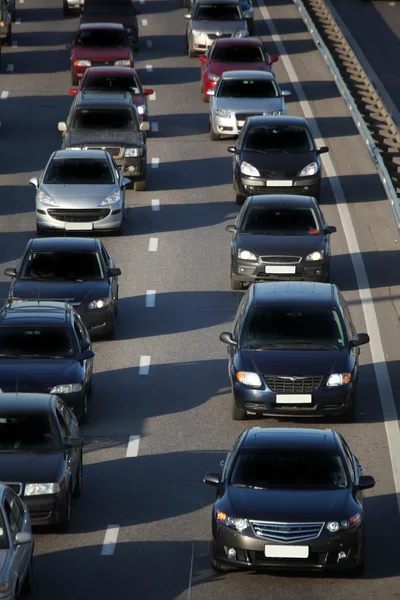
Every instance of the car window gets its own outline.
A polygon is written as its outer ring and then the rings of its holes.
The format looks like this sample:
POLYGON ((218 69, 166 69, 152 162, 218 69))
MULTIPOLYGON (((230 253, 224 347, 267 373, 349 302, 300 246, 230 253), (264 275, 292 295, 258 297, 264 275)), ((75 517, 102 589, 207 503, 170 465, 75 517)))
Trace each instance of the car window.
POLYGON ((19 532, 23 528, 24 516, 24 512, 20 500, 15 496, 14 495, 11 501, 11 509, 16 521, 18 530, 19 532))
POLYGON ((258 46, 246 46, 241 44, 237 46, 216 46, 211 59, 215 62, 251 63, 253 62, 258 63, 266 62, 266 57, 262 48, 258 46))
POLYGON ((354 339, 357 334, 350 315, 347 305, 341 293, 340 293, 339 297, 339 301, 342 314, 345 325, 349 339, 354 339))
POLYGON ((37 326, 27 327, 17 327, 0 327, 0 357, 7 358, 66 358, 74 356, 75 351, 72 337, 68 327, 37 326))
POLYGON ((103 244, 101 244, 101 251, 104 263, 107 269, 109 267, 110 259, 109 255, 103 244))
POLYGON ((122 92, 127 91, 134 95, 138 95, 141 94, 139 80, 133 75, 126 76, 96 75, 88 75, 85 79, 83 89, 85 90, 94 90, 122 92))
POLYGON ((13 453, 48 452, 59 451, 61 447, 59 437, 48 414, 21 414, 17 412, 8 411, 5 413, 0 410, 0 453, 13 453))
POLYGON ((114 109, 104 109, 90 108, 92 109, 77 108, 74 114, 73 120, 71 125, 72 129, 106 130, 110 129, 115 130, 130 130, 137 131, 139 128, 138 120, 133 110, 120 108, 114 109))
POLYGON ((217 97, 230 98, 276 98, 280 96, 276 83, 272 80, 252 79, 245 79, 241 80, 233 79, 223 79, 218 89, 217 97))
POLYGON ((15 537, 19 531, 17 521, 13 512, 10 504, 9 502, 6 498, 4 501, 4 508, 6 516, 7 519, 9 524, 12 536, 15 540, 15 537))
POLYGON ((63 437, 66 439, 70 437, 70 433, 68 425, 63 415, 58 407, 57 406, 56 412, 57 416, 62 432, 63 437))
POLYGON ((242 20, 242 15, 240 9, 236 4, 224 4, 220 3, 216 4, 210 3, 197 4, 194 14, 193 19, 197 21, 227 21, 242 20))
POLYGON ((248 129, 244 141, 244 149, 250 151, 273 153, 279 152, 296 153, 311 152, 314 148, 313 141, 307 129, 303 127, 295 126, 279 126, 273 127, 257 126, 248 129))
POLYGON ((84 336, 83 331, 81 327, 76 318, 74 318, 74 329, 77 336, 80 348, 82 348, 83 343, 86 341, 84 336))
POLYGON ((233 333, 233 337, 238 340, 239 338, 244 316, 248 303, 249 296, 249 292, 246 293, 242 298, 236 313, 234 324, 233 333))
POLYGON ((233 459, 235 455, 236 450, 243 436, 242 432, 236 440, 231 451, 228 455, 225 461, 224 466, 224 476, 226 477, 230 470, 233 459))
POLYGON ((318 221, 317 215, 313 209, 305 208, 264 207, 250 207, 242 219, 240 233, 252 235, 316 235, 321 233, 321 227, 318 221))
POLYGON ((122 31, 118 31, 107 29, 102 30, 98 29, 92 30, 87 29, 79 31, 76 41, 77 46, 90 48, 97 47, 123 47, 127 46, 127 39, 125 33, 122 31))
POLYGON ((82 159, 72 158, 54 158, 51 162, 46 171, 43 182, 48 184, 59 185, 109 185, 115 182, 114 176, 107 159, 96 159, 86 158, 82 159))
POLYGON ((29 280, 77 281, 98 281, 104 279, 104 274, 99 254, 96 252, 31 252, 27 254, 21 267, 20 274, 20 279, 29 280))
POLYGON ((66 424, 67 429, 69 430, 71 426, 71 414, 69 410, 64 403, 60 402, 58 404, 57 402, 56 412, 59 416, 60 414, 64 420, 66 424))
POLYGON ((341 440, 343 447, 347 464, 353 481, 355 480, 356 475, 354 470, 354 466, 352 454, 347 444, 343 438, 341 438, 341 440))

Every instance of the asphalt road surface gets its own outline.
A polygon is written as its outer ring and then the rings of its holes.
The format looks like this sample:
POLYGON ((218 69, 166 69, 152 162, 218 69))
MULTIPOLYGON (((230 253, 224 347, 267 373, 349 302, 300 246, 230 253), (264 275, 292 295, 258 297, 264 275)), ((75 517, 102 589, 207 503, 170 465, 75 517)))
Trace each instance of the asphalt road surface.
MULTIPOLYGON (((74 505, 70 534, 38 533, 36 538, 33 599, 98 599, 193 600, 266 598, 323 600, 399 598, 400 565, 397 553, 400 525, 391 457, 399 479, 400 433, 391 397, 399 404, 400 374, 399 350, 400 274, 398 254, 399 239, 388 202, 364 146, 328 72, 290 0, 271 0, 267 10, 256 8, 256 28, 273 54, 275 41, 282 56, 274 69, 282 88, 294 92, 287 107, 292 115, 306 114, 332 151, 323 160, 336 194, 325 176, 322 206, 329 224, 339 228, 333 239, 332 278, 343 291, 359 330, 371 333, 371 345, 361 349, 358 423, 353 425, 311 422, 314 427, 334 427, 341 431, 363 463, 365 473, 375 475, 378 484, 366 496, 367 557, 365 575, 362 579, 330 576, 241 573, 215 577, 210 568, 210 522, 214 490, 201 482, 204 472, 215 469, 245 425, 310 426, 306 421, 250 420, 245 424, 231 421, 226 348, 218 341, 219 332, 229 329, 241 294, 230 291, 229 274, 230 235, 224 230, 238 212, 232 187, 231 157, 226 150, 229 140, 209 141, 207 107, 200 98, 199 61, 186 57, 184 12, 178 0, 145 0, 140 18, 141 46, 136 65, 144 83, 157 91, 150 103, 151 121, 159 127, 149 138, 149 192, 129 192, 126 235, 104 240, 122 272, 116 340, 96 343, 94 389, 88 425, 83 428, 86 444, 83 495, 74 505), (146 306, 147 291, 155 291, 155 306, 146 306), (273 29, 273 40, 265 18, 273 29)), ((71 104, 68 44, 78 23, 76 18, 64 19, 59 0, 27 0, 17 5, 21 23, 14 26, 15 47, 3 50, 0 92, 0 267, 14 266, 28 239, 35 236, 34 193, 27 180, 41 171, 51 152, 62 144, 56 123, 66 117, 71 104)), ((6 277, 1 277, 0 294, 8 292, 6 277)))

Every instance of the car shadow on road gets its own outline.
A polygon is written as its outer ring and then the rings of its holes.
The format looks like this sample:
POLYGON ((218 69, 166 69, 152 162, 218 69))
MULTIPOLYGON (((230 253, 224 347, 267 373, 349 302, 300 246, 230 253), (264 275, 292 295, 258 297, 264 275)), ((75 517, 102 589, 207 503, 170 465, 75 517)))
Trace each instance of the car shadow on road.
POLYGON ((151 139, 154 139, 170 137, 184 137, 204 134, 208 134, 209 130, 209 120, 208 113, 204 112, 205 113, 184 113, 178 114, 158 115, 153 118, 150 115, 150 121, 156 121, 159 126, 159 132, 151 132, 151 139))
MULTIPOLYGON (((73 38, 73 32, 67 31, 39 31, 19 32, 19 30, 16 38, 18 41, 18 46, 31 47, 35 48, 38 47, 54 47, 61 46, 63 49, 63 55, 69 56, 66 52, 65 46, 71 43, 73 38)), ((56 51, 52 48, 51 50, 47 50, 47 60, 51 59, 57 62, 59 59, 56 51)), ((35 51, 30 51, 29 54, 33 54, 33 58, 35 59, 35 51)), ((27 61, 25 59, 24 65, 25 67, 27 61)))
MULTIPOLYGON (((199 158, 193 158, 170 162, 162 162, 156 172, 150 174, 150 186, 151 190, 182 190, 186 189, 190 190, 200 188, 210 188, 214 186, 223 186, 232 181, 232 159, 228 152, 226 157, 199 158)), ((226 146, 230 145, 228 140, 226 146)))
POLYGON ((153 87, 164 85, 172 86, 182 84, 197 82, 199 81, 199 65, 197 61, 193 61, 193 66, 187 67, 153 67, 153 71, 148 71, 144 68, 138 68, 137 71, 139 77, 143 85, 148 86, 155 86, 153 87))

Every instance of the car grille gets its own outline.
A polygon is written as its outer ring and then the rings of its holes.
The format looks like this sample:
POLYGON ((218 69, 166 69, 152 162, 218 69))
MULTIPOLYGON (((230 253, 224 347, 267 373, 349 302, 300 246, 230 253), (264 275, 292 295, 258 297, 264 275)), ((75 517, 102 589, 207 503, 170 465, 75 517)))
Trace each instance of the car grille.
POLYGON ((255 116, 261 116, 264 114, 261 112, 256 112, 252 113, 236 113, 236 120, 239 121, 245 121, 247 118, 255 116))
POLYGON ((118 147, 110 147, 94 146, 89 146, 84 148, 87 150, 103 150, 109 153, 112 157, 117 157, 122 153, 122 149, 118 147))
POLYGON ((70 209, 49 209, 48 212, 49 216, 59 221, 66 222, 70 222, 85 223, 89 222, 98 221, 105 218, 109 215, 110 211, 109 209, 84 209, 80 210, 70 209))
POLYGON ((301 257, 293 256, 261 256, 260 258, 261 262, 267 263, 280 264, 297 264, 301 261, 301 257))
POLYGON ((11 488, 17 495, 21 495, 22 489, 22 483, 18 483, 12 482, 13 483, 7 482, 1 482, 3 483, 11 488))
POLYGON ((207 37, 211 40, 226 38, 230 38, 233 36, 230 34, 224 34, 218 35, 214 33, 206 33, 207 37))
POLYGON ((266 382, 270 390, 278 394, 295 394, 312 393, 318 389, 322 381, 323 377, 321 376, 309 376, 305 377, 265 375, 266 382))
POLYGON ((256 536, 262 538, 285 543, 299 542, 313 539, 318 537, 322 530, 324 523, 319 522, 315 523, 283 523, 251 521, 251 525, 256 536))

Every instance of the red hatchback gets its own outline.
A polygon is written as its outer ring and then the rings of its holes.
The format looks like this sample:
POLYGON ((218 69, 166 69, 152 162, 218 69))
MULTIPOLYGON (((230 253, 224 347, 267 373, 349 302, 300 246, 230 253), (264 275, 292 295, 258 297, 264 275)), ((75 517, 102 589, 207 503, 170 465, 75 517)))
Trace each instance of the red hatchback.
POLYGON ((74 87, 69 90, 69 94, 75 96, 78 92, 85 91, 95 92, 96 91, 103 93, 108 91, 113 92, 130 92, 137 107, 139 115, 142 121, 148 121, 148 113, 147 96, 153 94, 153 90, 148 88, 143 88, 135 69, 126 67, 90 67, 85 72, 80 81, 78 88, 74 87))
POLYGON ((223 72, 235 70, 251 70, 272 71, 271 65, 278 60, 278 56, 270 56, 265 51, 261 40, 256 38, 227 38, 216 40, 205 55, 198 56, 201 63, 201 91, 204 102, 208 102, 207 92, 214 89, 223 72))
POLYGON ((127 34, 122 24, 91 23, 89 24, 81 24, 76 34, 71 47, 71 71, 72 85, 76 86, 88 67, 95 66, 121 66, 132 67, 134 63, 132 51, 127 34))

